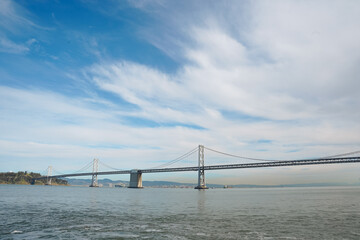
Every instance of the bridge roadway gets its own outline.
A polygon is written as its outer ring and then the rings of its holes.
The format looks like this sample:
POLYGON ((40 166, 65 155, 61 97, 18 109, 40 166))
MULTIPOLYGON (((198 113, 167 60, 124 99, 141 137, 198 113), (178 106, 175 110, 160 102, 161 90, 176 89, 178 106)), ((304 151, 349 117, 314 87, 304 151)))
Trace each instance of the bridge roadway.
MULTIPOLYGON (((310 159, 304 160, 297 160, 277 161, 273 161, 254 163, 231 164, 219 165, 212 165, 204 166, 202 170, 210 170, 233 169, 248 168, 271 167, 293 166, 308 165, 330 164, 349 163, 355 163, 360 162, 360 156, 356 157, 352 157, 330 158, 310 159)), ((146 173, 174 172, 193 171, 199 171, 199 166, 193 167, 183 167, 173 168, 141 169, 125 170, 115 171, 97 172, 97 175, 102 175, 125 174, 131 174, 135 172, 139 174, 146 173)), ((44 179, 49 178, 59 178, 81 176, 89 176, 94 174, 91 171, 86 173, 78 173, 58 175, 39 177, 41 178, 34 178, 34 180, 44 179)))

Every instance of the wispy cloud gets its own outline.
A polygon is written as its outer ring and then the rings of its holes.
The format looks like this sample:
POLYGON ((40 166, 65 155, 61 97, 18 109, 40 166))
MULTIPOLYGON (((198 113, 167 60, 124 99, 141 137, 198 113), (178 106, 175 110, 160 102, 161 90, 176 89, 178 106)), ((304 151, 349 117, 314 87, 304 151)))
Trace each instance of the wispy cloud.
POLYGON ((18 54, 25 53, 29 51, 29 49, 26 45, 20 44, 15 43, 10 40, 5 38, 6 37, 0 37, 0 52, 14 53, 18 54))
POLYGON ((0 2, 0 27, 4 30, 8 31, 15 34, 22 34, 25 29, 29 30, 29 29, 33 28, 47 30, 51 28, 44 27, 34 22, 31 18, 31 14, 23 7, 15 1, 8 0, 4 0, 0 2))
MULTIPOLYGON (((74 69, 67 75, 80 94, 75 96, 61 89, 46 90, 42 87, 33 86, 25 89, 4 86, 0 88, 1 128, 0 148, 6 156, 29 157, 44 159, 53 156, 61 156, 68 161, 72 159, 89 159, 95 155, 106 159, 115 166, 126 168, 151 166, 154 162, 177 157, 180 150, 187 150, 201 144, 225 151, 254 157, 287 159, 329 155, 353 150, 360 145, 360 113, 356 110, 360 104, 358 76, 360 29, 359 4, 355 2, 318 1, 314 2, 282 1, 220 2, 211 0, 206 4, 189 1, 185 3, 160 1, 142 4, 134 6, 154 21, 134 30, 144 42, 151 44, 176 61, 179 67, 174 71, 163 71, 150 65, 130 60, 126 56, 108 57, 109 50, 99 38, 82 33, 74 34, 76 41, 86 43, 84 48, 96 57, 96 61, 78 69, 74 69)), ((7 50, 16 53, 23 53, 38 40, 31 37, 23 45, 4 37, 0 44, 8 46, 7 50)), ((207 155, 207 163, 216 163, 218 158, 207 155)), ((66 33, 77 33, 67 29, 66 33)), ((109 16, 116 18, 113 11, 109 16)))
POLYGON ((35 42, 37 46, 35 50, 39 50, 40 46, 39 41, 35 39, 33 35, 37 31, 47 31, 52 29, 38 24, 33 21, 34 16, 27 10, 21 5, 14 1, 5 0, 0 2, 0 52, 6 53, 19 54, 25 54, 30 52, 35 42), (27 36, 30 32, 31 37, 27 36))
MULTIPOLYGON (((267 3, 256 2, 245 6, 251 17, 245 21, 227 7, 219 9, 232 17, 216 19, 216 7, 198 13, 206 19, 198 25, 190 16, 186 25, 187 31, 171 32, 161 32, 182 41, 177 50, 185 60, 181 68, 174 74, 164 73, 150 67, 125 61, 95 64, 88 71, 90 78, 100 89, 114 93, 127 101, 140 107, 141 111, 134 114, 158 121, 176 121, 198 125, 210 130, 212 135, 226 139, 227 134, 251 139, 274 138, 280 142, 312 142, 316 144, 343 142, 358 144, 360 139, 351 132, 360 128, 356 122, 360 115, 354 110, 360 102, 360 98, 354 91, 359 84, 356 77, 359 70, 355 67, 359 53, 354 52, 349 56, 349 52, 360 40, 359 34, 352 34, 358 27, 358 16, 354 10, 360 6, 339 6, 337 2, 333 2, 323 9, 323 2, 311 4, 292 2, 285 4, 278 2, 271 3, 269 7, 267 3), (231 112, 238 116, 236 120, 227 116, 224 112, 231 112), (244 123, 242 119, 257 119, 255 123, 244 123), (239 22, 242 28, 237 30, 233 22, 239 22), (341 140, 335 136, 339 134, 344 137, 341 140), (339 30, 344 34, 338 35, 339 30), (302 21, 304 15, 308 17, 302 21), (338 6, 341 13, 337 12, 338 6), (246 28, 246 33, 241 31, 246 28), (326 27, 330 23, 331 27, 326 27)), ((162 20, 169 18, 172 12, 170 5, 170 10, 161 15, 162 20)), ((166 52, 171 51, 166 44, 160 49, 166 52)), ((233 146, 241 143, 241 138, 232 137, 239 140, 233 142, 233 146)), ((176 21, 171 23, 178 28, 181 24, 176 21)), ((152 5, 151 11, 156 11, 152 5)), ((170 40, 165 37, 164 41, 170 40)))

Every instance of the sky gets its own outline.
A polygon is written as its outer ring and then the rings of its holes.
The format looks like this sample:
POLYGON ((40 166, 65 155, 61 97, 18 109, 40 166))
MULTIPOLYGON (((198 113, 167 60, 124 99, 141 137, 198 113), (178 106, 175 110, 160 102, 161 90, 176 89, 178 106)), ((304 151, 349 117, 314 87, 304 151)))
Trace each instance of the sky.
MULTIPOLYGON (((50 164, 56 173, 71 173, 78 170, 96 158, 101 159, 100 171, 112 170, 106 166, 121 169, 137 169, 154 167, 168 162, 201 145, 224 152, 254 158, 286 160, 321 157, 360 150, 360 1, 203 1, 95 1, 1 0, 0 5, 0 171, 31 171, 43 173, 50 164)), ((206 172, 206 181, 210 183, 239 184, 277 184, 323 182, 360 182, 360 164, 344 164, 297 167, 216 171, 206 172)), ((142 180, 166 180, 196 182, 198 176, 194 173, 145 174, 142 180)), ((205 150, 205 165, 250 162, 240 159, 227 157, 205 150)), ((196 153, 172 166, 197 166, 196 153)))

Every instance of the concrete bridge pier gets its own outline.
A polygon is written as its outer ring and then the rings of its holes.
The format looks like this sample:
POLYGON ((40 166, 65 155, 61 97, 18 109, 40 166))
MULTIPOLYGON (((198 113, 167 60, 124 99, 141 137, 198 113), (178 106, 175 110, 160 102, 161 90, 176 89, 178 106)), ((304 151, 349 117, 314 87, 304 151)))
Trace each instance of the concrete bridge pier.
POLYGON ((130 181, 129 188, 143 188, 142 183, 142 172, 141 172, 137 170, 132 170, 130 174, 130 181))

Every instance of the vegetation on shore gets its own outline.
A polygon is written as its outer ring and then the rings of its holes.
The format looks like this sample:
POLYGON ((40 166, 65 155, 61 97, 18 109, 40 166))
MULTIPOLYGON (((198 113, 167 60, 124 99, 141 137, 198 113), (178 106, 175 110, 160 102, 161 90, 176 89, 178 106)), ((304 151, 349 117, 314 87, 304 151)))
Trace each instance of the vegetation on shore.
MULTIPOLYGON (((0 184, 21 184, 28 185, 32 183, 32 179, 34 178, 45 177, 40 175, 42 174, 30 172, 25 171, 25 172, 20 171, 16 173, 12 172, 0 173, 0 184)), ((51 182, 52 185, 68 185, 68 182, 65 180, 54 178, 53 178, 51 182)), ((35 183, 37 185, 45 185, 46 183, 46 179, 39 179, 41 180, 36 180, 35 183)))

